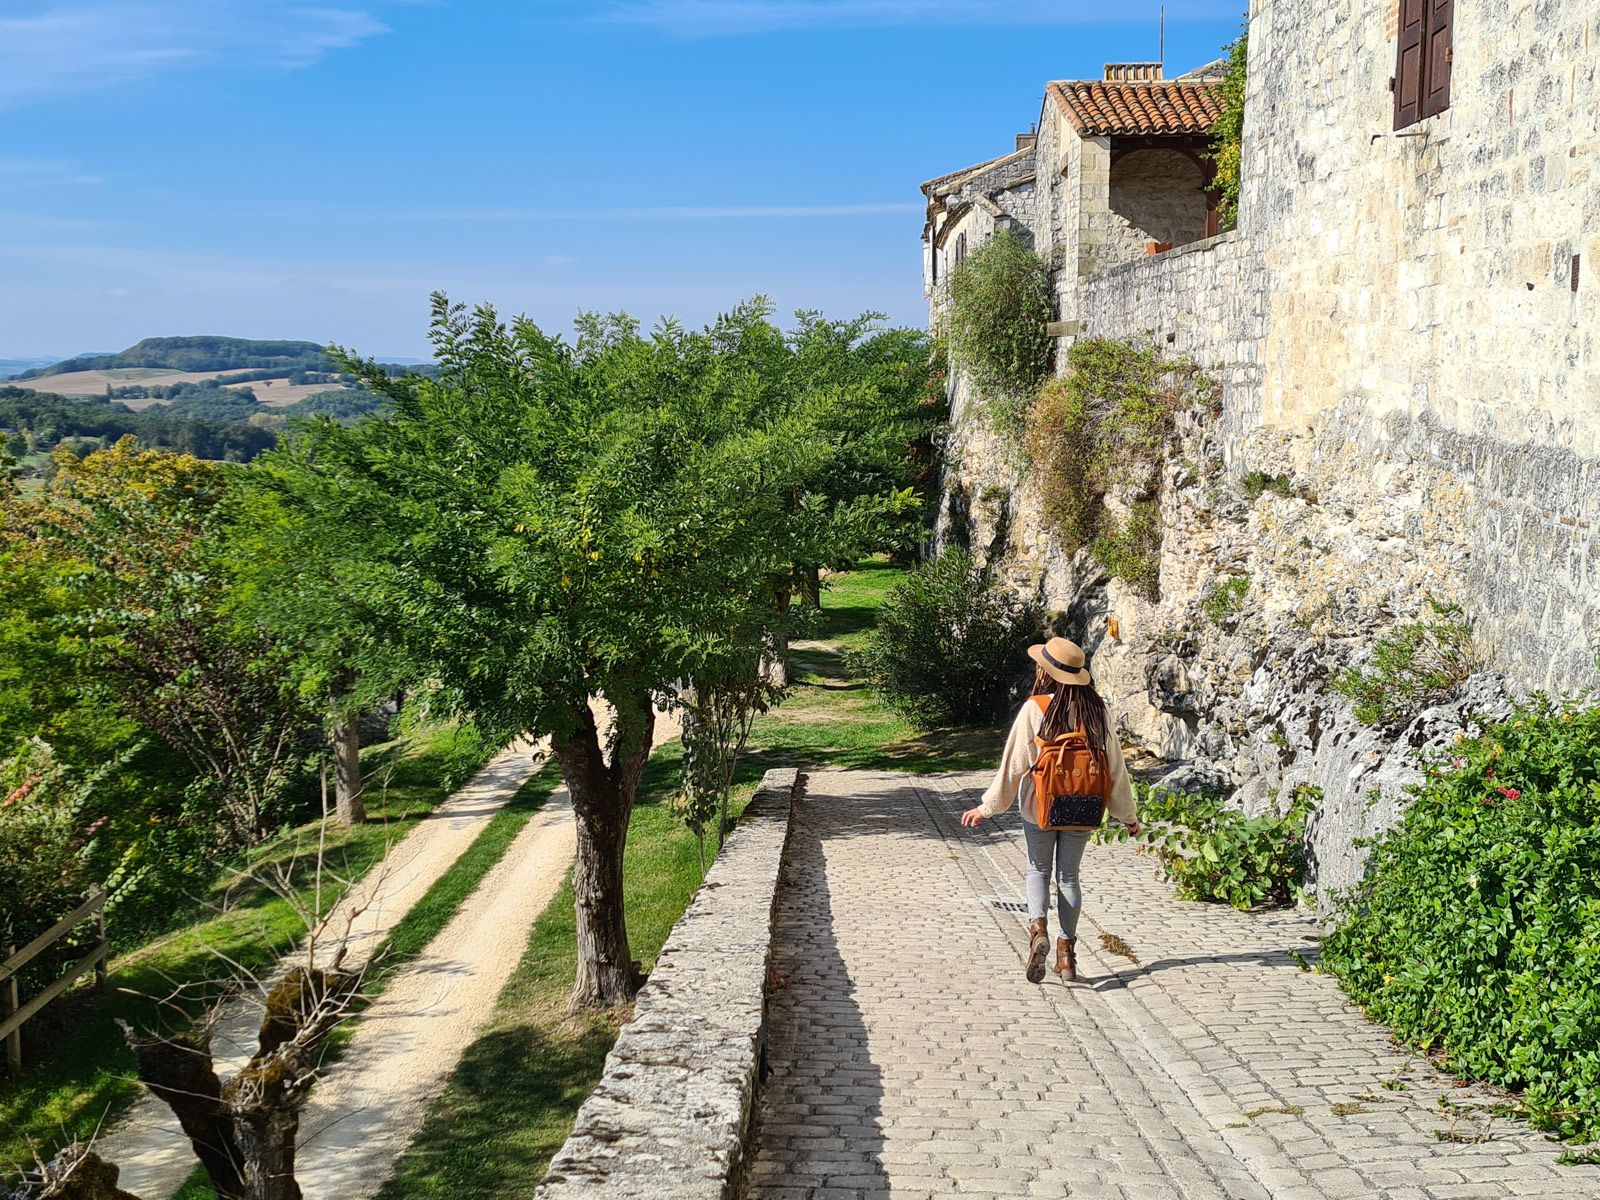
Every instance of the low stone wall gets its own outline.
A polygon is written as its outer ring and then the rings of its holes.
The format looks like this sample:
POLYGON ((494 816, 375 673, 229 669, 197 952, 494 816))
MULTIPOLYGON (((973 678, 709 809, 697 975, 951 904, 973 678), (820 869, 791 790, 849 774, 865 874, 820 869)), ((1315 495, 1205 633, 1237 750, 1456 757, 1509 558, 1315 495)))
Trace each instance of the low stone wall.
POLYGON ((680 1200, 720 1200, 733 1194, 740 1169, 764 1050, 766 988, 776 892, 793 800, 801 785, 796 770, 770 770, 690 906, 675 926, 637 1002, 633 1019, 621 1030, 596 1089, 580 1108, 573 1131, 535 1193, 538 1200, 657 1198, 680 1200))

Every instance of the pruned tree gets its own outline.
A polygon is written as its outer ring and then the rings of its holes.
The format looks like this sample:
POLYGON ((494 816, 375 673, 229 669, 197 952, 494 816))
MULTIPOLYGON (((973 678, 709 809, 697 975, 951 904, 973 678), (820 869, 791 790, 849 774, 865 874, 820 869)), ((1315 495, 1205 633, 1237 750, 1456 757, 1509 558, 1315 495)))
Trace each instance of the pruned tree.
MULTIPOLYGON (((247 1063, 225 1081, 217 1073, 211 1050, 213 1034, 233 993, 210 1005, 199 1027, 171 1034, 142 1034, 120 1021, 134 1055, 138 1079, 173 1111, 187 1140, 205 1168, 219 1200, 302 1200, 295 1172, 300 1113, 309 1097, 326 1040, 351 1015, 376 962, 349 963, 352 928, 367 906, 363 900, 322 909, 324 862, 319 848, 315 899, 309 907, 299 904, 289 868, 253 878, 299 908, 308 928, 302 959, 271 981, 235 978, 236 986, 260 990, 263 1013, 256 1036, 257 1048, 247 1063)), ((100 1158, 91 1144, 74 1143, 31 1173, 10 1195, 11 1200, 140 1200, 116 1187, 119 1167, 100 1158)), ((176 1005, 187 986, 163 1002, 176 1005)))

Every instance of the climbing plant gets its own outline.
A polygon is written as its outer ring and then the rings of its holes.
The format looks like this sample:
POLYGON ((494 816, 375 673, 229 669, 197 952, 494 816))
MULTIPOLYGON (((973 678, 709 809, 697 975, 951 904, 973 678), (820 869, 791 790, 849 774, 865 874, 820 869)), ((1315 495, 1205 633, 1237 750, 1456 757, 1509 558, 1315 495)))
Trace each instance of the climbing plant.
POLYGON ((989 407, 990 419, 997 432, 1013 437, 1021 433, 1030 397, 1054 367, 1053 339, 1045 329, 1055 312, 1048 264, 1020 236, 1003 229, 974 250, 950 277, 948 302, 940 318, 940 331, 955 365, 964 372, 989 407))
POLYGON ((1191 361, 1166 358, 1154 344, 1130 340, 1090 339, 1077 341, 1068 352, 1068 374, 1045 383, 1029 413, 1023 447, 1046 514, 1068 554, 1087 546, 1094 559, 1109 572, 1152 598, 1157 594, 1161 531, 1156 492, 1174 414, 1204 394, 1210 383, 1191 361))
POLYGON ((1221 86, 1222 113, 1212 128, 1213 148, 1210 156, 1214 167, 1214 184, 1219 194, 1219 229, 1230 230, 1236 226, 1240 188, 1243 126, 1247 73, 1248 29, 1246 25, 1237 39, 1226 47, 1229 67, 1221 86))

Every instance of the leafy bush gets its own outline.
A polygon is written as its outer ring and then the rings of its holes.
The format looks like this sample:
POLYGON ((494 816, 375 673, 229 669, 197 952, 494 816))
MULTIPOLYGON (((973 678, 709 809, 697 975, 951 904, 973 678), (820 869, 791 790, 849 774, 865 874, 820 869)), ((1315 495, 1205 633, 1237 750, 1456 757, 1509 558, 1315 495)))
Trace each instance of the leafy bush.
MULTIPOLYGON (((47 930, 82 901, 91 882, 85 859, 85 845, 97 828, 83 816, 88 789, 72 785, 47 744, 34 740, 24 744, 9 760, 0 761, 0 878, 6 881, 0 904, 0 944, 22 946, 47 930)), ((24 992, 33 990, 53 980, 59 954, 46 956, 23 973, 24 992)))
POLYGON ((965 550, 950 549, 893 589, 876 614, 876 628, 869 633, 865 649, 852 656, 852 667, 864 676, 887 705, 921 728, 988 722, 1000 716, 1010 697, 1011 685, 1040 626, 1038 609, 1009 589, 990 580, 965 550))
POLYGON ((991 417, 1000 432, 1015 436, 1022 429, 1028 398, 1054 368, 1054 342, 1044 327, 1054 318, 1055 306, 1048 264, 1017 235, 1002 230, 972 252, 950 277, 948 306, 942 317, 941 330, 955 364, 967 374, 978 393, 991 403, 991 417))
POLYGON ((1201 605, 1202 610, 1213 623, 1220 626, 1230 617, 1241 610, 1251 581, 1248 574, 1230 577, 1214 585, 1201 605))
POLYGON ((1077 341, 1069 352, 1069 375, 1045 383, 1029 415, 1023 447, 1046 514, 1069 555, 1085 545, 1102 568, 1153 598, 1157 594, 1161 532, 1155 496, 1173 415, 1203 392, 1207 382, 1192 362, 1166 359, 1154 344, 1089 338, 1077 341), (1129 516, 1119 521, 1107 508, 1104 497, 1115 488, 1130 497, 1129 516))
POLYGON ((1446 1054, 1452 1071, 1522 1090, 1535 1124, 1568 1137, 1600 1138, 1600 876, 1600 709, 1536 697, 1506 722, 1488 726, 1458 744, 1451 759, 1433 766, 1408 801, 1399 823, 1374 843, 1366 882, 1341 899, 1342 924, 1324 943, 1324 960, 1356 1002, 1413 1046, 1446 1054))
MULTIPOLYGON (((1222 902, 1242 910, 1262 903, 1290 903, 1303 883, 1307 864, 1304 841, 1304 825, 1322 796, 1317 788, 1300 788, 1285 813, 1270 811, 1254 819, 1226 806, 1223 796, 1154 792, 1140 805, 1145 827, 1136 840, 1157 859, 1164 879, 1174 882, 1185 899, 1222 902)), ((1129 836, 1125 828, 1106 835, 1120 842, 1129 836)))
POLYGON ((1442 602, 1429 595, 1425 600, 1436 620, 1397 626, 1377 642, 1370 662, 1365 667, 1346 669, 1329 681, 1333 690, 1353 700, 1357 719, 1369 725, 1403 725, 1427 707, 1447 700, 1455 688, 1479 667, 1471 638, 1471 629, 1458 604, 1442 602))

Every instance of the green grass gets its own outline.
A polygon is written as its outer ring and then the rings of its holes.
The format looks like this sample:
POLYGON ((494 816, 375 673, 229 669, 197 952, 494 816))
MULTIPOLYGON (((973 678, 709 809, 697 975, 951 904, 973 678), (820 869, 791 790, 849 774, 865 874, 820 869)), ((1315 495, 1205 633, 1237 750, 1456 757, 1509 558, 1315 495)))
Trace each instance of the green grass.
POLYGON ((881 704, 866 685, 847 670, 844 655, 863 646, 877 608, 907 572, 882 562, 868 562, 852 573, 833 576, 825 593, 815 640, 797 644, 791 655, 796 688, 781 706, 754 722, 748 766, 752 769, 780 766, 855 768, 925 772, 981 770, 995 766, 1004 742, 1006 727, 984 726, 921 732, 881 704))
MULTIPOLYGON (((379 1200, 502 1200, 529 1195, 570 1131, 577 1109, 592 1091, 625 1012, 568 1019, 567 1004, 576 968, 573 896, 569 884, 537 920, 526 953, 498 1000, 493 1020, 467 1051, 379 1200)), ((997 728, 920 733, 882 707, 844 668, 844 653, 861 645, 879 603, 905 572, 878 562, 832 580, 814 639, 797 644, 792 652, 797 688, 779 709, 757 721, 730 806, 741 814, 764 770, 778 765, 856 767, 913 771, 983 769, 997 762, 1005 731, 997 728)), ((666 806, 681 786, 681 746, 673 741, 657 751, 646 771, 626 850, 627 916, 632 952, 649 968, 701 881, 695 838, 666 806)))
MULTIPOLYGON (((136 1095, 132 1057, 114 1020, 121 1018, 141 1030, 172 1028, 183 1016, 157 1003, 180 983, 191 987, 183 1012, 196 1013, 232 971, 219 954, 252 971, 266 970, 295 943, 305 928, 292 903, 254 880, 220 881, 204 902, 210 916, 112 961, 109 996, 80 989, 49 1008, 24 1029, 25 1076, 0 1084, 0 1176, 32 1163, 35 1153, 46 1159, 70 1141, 87 1137, 125 1108, 136 1095)), ((368 823, 353 829, 330 828, 324 853, 331 871, 348 880, 358 878, 425 814, 444 800, 468 766, 451 729, 436 731, 397 764, 386 787, 368 792, 368 823)), ((299 902, 307 903, 313 893, 318 822, 291 831, 253 852, 244 865, 257 873, 284 870, 299 902)), ((396 929, 396 953, 424 943, 434 922, 442 924, 450 893, 469 894, 464 878, 474 867, 457 864, 460 875, 413 924, 396 929)), ((527 819, 535 800, 530 796, 509 819, 527 819)), ((324 881, 323 904, 334 901, 341 889, 324 881)), ((369 756, 383 753, 382 746, 369 748, 369 756)), ((509 842, 503 825, 495 836, 509 842)))
MULTIPOLYGON (((574 899, 569 880, 535 923, 526 952, 499 997, 494 1017, 464 1055, 379 1200, 443 1197, 466 1200, 528 1195, 567 1136, 577 1109, 596 1083, 625 1011, 568 1019, 567 1006, 576 968, 574 899)), ((658 750, 647 768, 626 846, 627 916, 632 951, 648 970, 701 881, 696 840, 666 804, 681 785, 681 749, 675 741, 658 750)), ((741 814, 754 790, 747 780, 732 798, 733 812, 741 814)))

